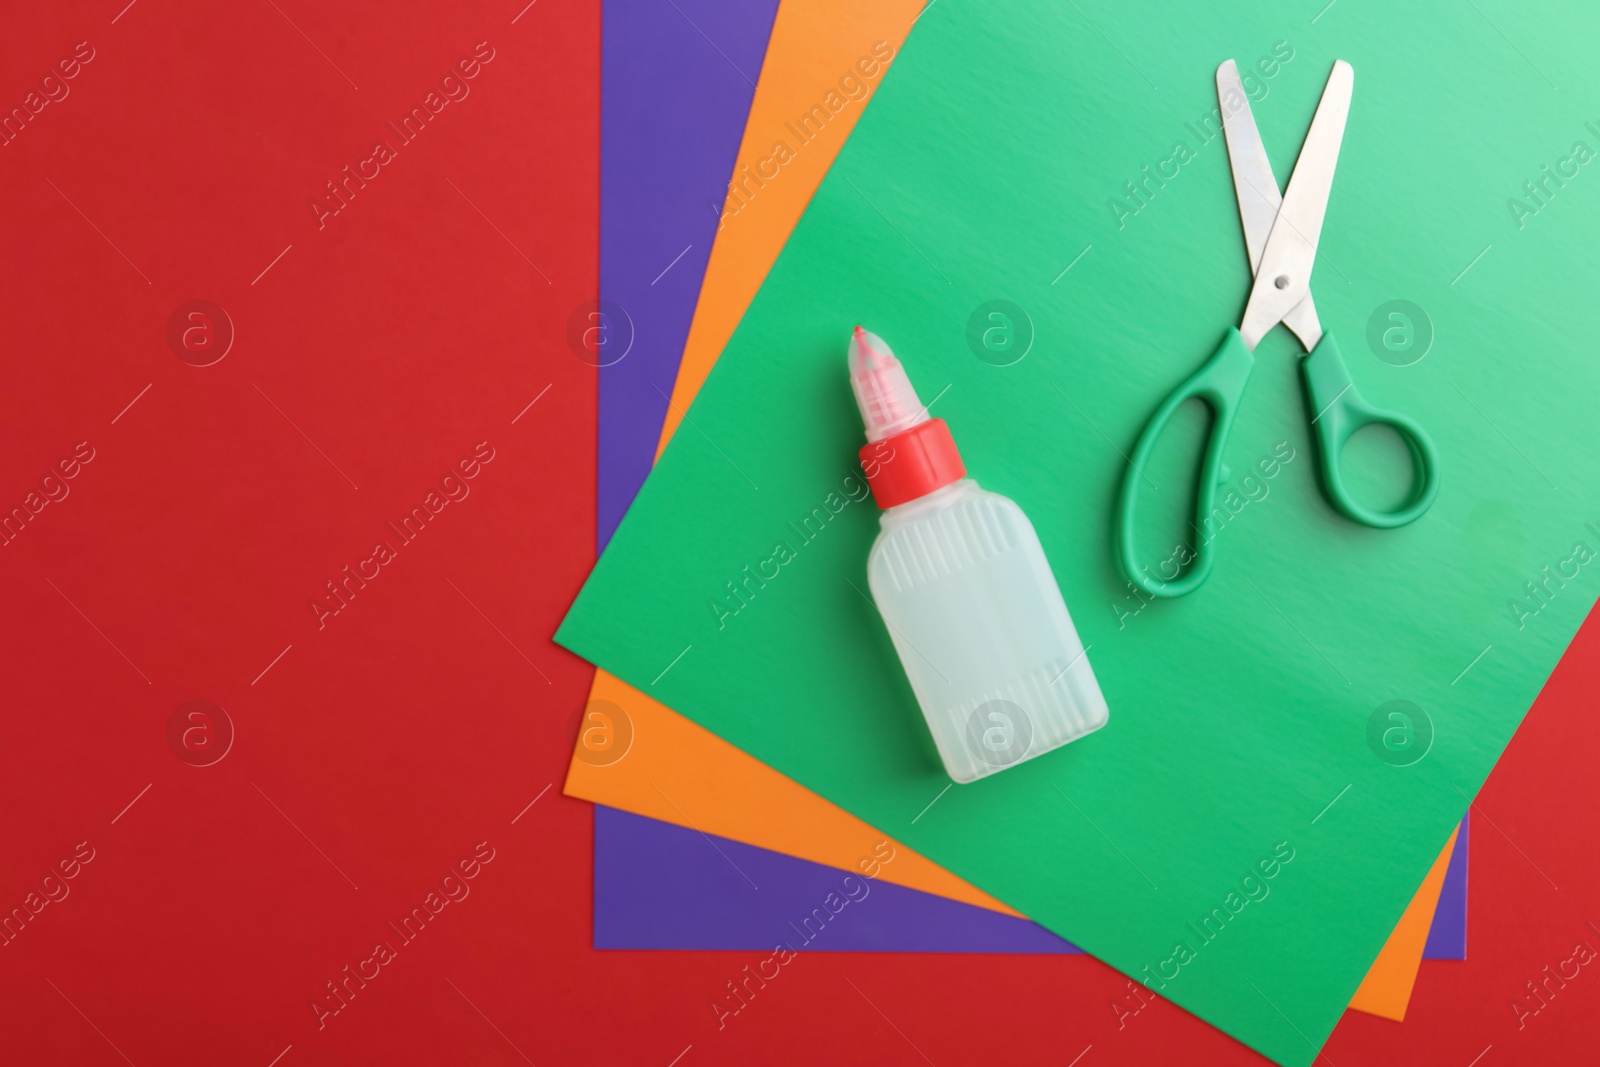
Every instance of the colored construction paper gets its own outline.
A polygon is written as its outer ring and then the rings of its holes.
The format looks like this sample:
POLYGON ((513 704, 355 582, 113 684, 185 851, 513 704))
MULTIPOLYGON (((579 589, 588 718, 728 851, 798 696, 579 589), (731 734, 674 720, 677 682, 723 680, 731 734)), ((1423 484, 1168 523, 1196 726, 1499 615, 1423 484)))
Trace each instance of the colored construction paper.
POLYGON ((1466 959, 1467 941, 1468 871, 1469 863, 1471 818, 1470 813, 1460 825, 1435 914, 1424 949, 1424 958, 1459 960, 1466 959))
MULTIPOLYGON (((610 948, 725 947, 732 930, 767 930, 787 918, 766 903, 770 894, 748 893, 748 882, 728 879, 724 850, 707 844, 708 835, 753 846, 751 853, 776 866, 790 856, 803 865, 787 869, 785 879, 805 878, 819 886, 855 869, 885 841, 897 858, 877 871, 878 881, 960 902, 966 907, 941 916, 948 943, 970 944, 980 931, 993 929, 987 911, 1022 920, 1015 912, 921 856, 611 676, 599 671, 592 694, 585 719, 564 788, 569 796, 598 801, 595 833, 596 945, 610 948), (650 818, 627 825, 626 839, 658 861, 645 878, 627 848, 606 841, 617 825, 606 803, 650 818), (686 911, 663 903, 660 886, 667 882, 695 886, 700 907, 686 911), (606 731, 627 737, 624 751, 597 746, 606 731), (695 830, 692 836, 676 834, 670 822, 695 830)), ((872 945, 895 945, 894 951, 915 951, 935 943, 920 923, 922 912, 898 910, 891 904, 878 909, 875 936, 846 943, 848 929, 829 941, 834 950, 869 951, 872 945)), ((1375 968, 1407 965, 1391 958, 1374 963, 1375 968)), ((1005 951, 1009 941, 996 941, 990 951, 1005 951)))
POLYGON ((0 487, 10 524, 0 542, 7 741, 0 758, 0 882, 6 1063, 307 1065, 500 1062, 514 1043, 542 1062, 663 1060, 657 1036, 704 1003, 666 1008, 661 990, 691 974, 702 988, 721 985, 726 958, 689 956, 612 965, 547 916, 586 913, 589 811, 549 791, 571 751, 563 717, 588 689, 591 669, 548 640, 593 559, 595 372, 566 349, 569 314, 596 296, 600 19, 598 4, 117 3, 13 7, 6 23, 0 272, 8 357, 0 361, 0 487), (612 1034, 592 994, 632 975, 653 988, 626 1009, 636 1025, 612 1034), (567 1022, 554 1030, 524 1009, 534 1003, 567 1022))
POLYGON ((603 7, 600 270, 600 302, 577 334, 578 349, 600 369, 598 546, 602 549, 648 473, 718 223, 718 210, 757 82, 779 0, 607 0, 603 7))
MULTIPOLYGON (((920 7, 909 2, 863 10, 851 4, 833 3, 790 4, 781 9, 750 124, 745 130, 734 175, 745 175, 741 190, 729 195, 708 274, 714 283, 703 289, 695 323, 711 322, 730 311, 736 320, 855 121, 885 67, 873 68, 872 77, 862 77, 855 64, 875 62, 874 55, 893 55, 920 7), (852 104, 824 121, 812 118, 805 128, 811 139, 806 152, 785 165, 782 182, 757 185, 749 176, 792 117, 810 114, 807 105, 842 87, 852 104), (758 272, 752 274, 744 248, 754 248, 761 260, 758 272), (738 306, 721 294, 731 290, 738 306)), ((640 456, 654 456, 653 444, 644 443, 645 431, 654 431, 647 419, 616 419, 617 427, 633 427, 634 437, 616 440, 618 447, 600 450, 601 485, 608 483, 607 471, 640 456)), ((708 340, 704 325, 697 325, 689 343, 695 359, 706 368, 725 338, 708 340)), ((644 84, 634 78, 618 77, 617 94, 644 93, 644 84)), ((594 697, 601 697, 609 686, 632 690, 599 672, 594 697)), ((602 380, 601 422, 606 425, 612 397, 602 380)), ((602 235, 606 234, 608 197, 602 197, 602 235)), ((677 159, 685 169, 700 165, 685 154, 677 159)), ((608 530, 602 490, 601 539, 608 530)), ((919 864, 903 862, 898 870, 920 871, 919 864)), ((621 471, 612 472, 611 484, 625 484, 621 471)), ((967 887, 970 897, 1000 905, 967 887)), ((616 156, 605 156, 601 166, 609 171, 616 156)), ((913 940, 924 936, 914 925, 907 933, 913 940)), ((955 883, 947 875, 932 880, 934 884, 955 883)), ((602 253, 602 287, 606 281, 606 256, 602 253)), ((597 866, 597 884, 609 874, 597 866)), ((664 844, 678 839, 666 829, 664 844)), ((704 152, 708 150, 703 139, 695 143, 704 152)), ((616 169, 632 162, 624 156, 616 169)))
POLYGON ((1591 712, 1600 688, 1600 614, 1592 610, 1471 806, 1472 924, 1470 952, 1462 962, 1425 962, 1402 1025, 1354 1013, 1347 1016, 1324 1051, 1334 1063, 1425 1062, 1448 1059, 1534 1063, 1583 1062, 1589 1057, 1572 1027, 1592 1026, 1600 989, 1589 989, 1583 965, 1576 980, 1560 979, 1559 971, 1572 976, 1576 958, 1596 959, 1600 944, 1592 903, 1600 883, 1600 857, 1578 843, 1593 839, 1600 822, 1600 806, 1572 791, 1574 783, 1588 780, 1600 740, 1600 724, 1591 712))
MULTIPOLYGON (((744 184, 729 196, 674 398, 675 412, 688 405, 705 374, 850 129, 859 110, 847 107, 818 129, 805 154, 785 165, 783 182, 755 184, 770 147, 792 127, 791 116, 808 114, 808 105, 836 86, 836 73, 873 54, 899 47, 915 13, 912 8, 862 11, 848 4, 788 4, 778 16, 734 173, 744 184)), ((645 940, 632 947, 660 947, 667 923, 636 920, 659 910, 654 886, 669 872, 678 882, 715 885, 724 860, 699 839, 686 839, 664 827, 646 852, 663 857, 663 869, 644 879, 628 859, 610 866, 605 857, 623 855, 615 848, 596 847, 596 927, 613 931, 603 943, 620 948, 621 929, 642 929, 645 940)), ((735 769, 755 771, 761 778, 741 786, 742 803, 729 808, 697 804, 697 791, 728 768, 710 768, 670 785, 676 801, 667 806, 653 787, 642 794, 656 817, 683 823, 682 804, 692 805, 700 828, 718 830, 731 809, 745 810, 751 795, 779 775, 751 761, 735 769)), ((689 912, 674 910, 676 947, 711 947, 726 943, 725 923, 736 919, 759 929, 777 919, 753 923, 754 915, 772 907, 771 897, 732 891, 701 912, 708 924, 698 928, 688 921, 689 912)), ((628 774, 642 774, 657 787, 682 759, 650 771, 638 760, 585 776, 581 758, 573 764, 568 792, 603 803, 613 799, 625 807, 632 797, 607 788, 628 774)), ((932 943, 912 912, 881 907, 874 938, 843 946, 848 929, 829 939, 834 948, 864 949, 874 944, 909 950, 932 943)), ((777 806, 801 802, 811 814, 795 831, 813 837, 843 823, 846 840, 854 836, 848 816, 805 790, 791 790, 777 806)), ((755 825, 760 842, 792 852, 800 838, 773 835, 777 822, 755 825)), ((958 909, 944 916, 942 929, 965 944, 971 932, 957 929, 968 912, 958 909)), ((621 691, 630 708, 644 697, 599 671, 596 687, 621 691)), ((1388 967, 1407 968, 1406 961, 1385 950, 1367 979, 1388 967)), ((686 743, 718 745, 704 730, 677 731, 686 743)), ((602 812, 596 819, 597 844, 615 823, 602 812)), ((651 824, 629 825, 637 839, 652 834, 651 824)), ((986 926, 990 917, 971 912, 971 923, 986 926)), ((1465 894, 1465 867, 1453 886, 1465 894)), ((600 458, 603 483, 609 454, 603 449, 600 458)), ((912 885, 922 865, 909 867, 912 885)), ((671 715, 664 707, 652 705, 652 713, 671 715)), ((602 202, 602 233, 606 227, 606 204, 602 202)), ((602 424, 608 393, 602 388, 602 424)), ((1464 925, 1464 908, 1452 911, 1464 925)), ((624 89, 639 82, 618 79, 624 89)), ((717 751, 737 752, 722 744, 717 751)))
POLYGON ((1449 843, 1430 869, 1421 887, 1406 909, 1350 1002, 1350 1008, 1402 1022, 1415 982, 1424 946, 1436 913, 1436 908, 1457 835, 1453 834, 1449 843))
MULTIPOLYGON (((1539 572, 1537 543, 1582 535, 1580 509, 1535 495, 1512 429, 1543 459, 1539 493, 1564 480, 1582 490, 1593 456, 1549 441, 1573 436, 1572 404, 1528 414, 1490 353, 1511 347, 1509 317, 1461 295, 1453 230, 1375 258, 1370 240, 1426 217, 1391 186, 1379 197, 1375 144, 1453 127, 1436 100, 1467 98, 1475 121, 1527 148, 1534 125, 1505 117, 1523 88, 1487 58, 1498 42, 1463 32, 1414 83, 1395 79, 1392 56, 1369 35, 1331 30, 1299 51, 1315 63, 1273 65, 1275 105, 1256 109, 1279 171, 1285 174, 1335 49, 1376 79, 1386 106, 1355 112, 1322 251, 1364 259, 1347 291, 1320 284, 1324 320, 1365 320, 1398 269, 1464 338, 1452 361, 1454 388, 1437 389, 1440 362, 1363 365, 1378 394, 1405 402, 1465 472, 1421 524, 1381 536, 1339 525, 1306 478, 1277 484, 1283 503, 1229 542, 1230 559, 1249 560, 1254 588, 1221 566, 1204 591, 1205 618, 1233 617, 1229 643, 1204 652, 1191 601, 1144 610, 1125 634, 1088 615, 1101 682, 1140 710, 1125 726, 999 776, 907 840, 1218 1024, 1287 1063, 1308 1059, 1355 987, 1592 598, 1575 580, 1587 552, 1561 548, 1564 597, 1507 603, 1488 578, 1539 572), (1270 867, 1276 873, 1311 870, 1247 935, 1214 943, 1160 980, 1181 953, 1163 947, 1232 867, 1270 867), (1457 729, 1436 731, 1426 759, 1398 774, 1349 730, 1393 698, 1434 705, 1457 729), (1378 582, 1443 590, 1448 560, 1451 592, 1410 611, 1404 635, 1378 609, 1378 582), (1049 766, 1071 770, 1068 786, 1125 803, 1062 814, 1046 807, 1049 766), (1287 836, 1252 844, 1290 800, 1307 805, 1304 864, 1287 836), (1158 901, 1140 900, 1156 883, 1091 828, 1107 824, 1176 887, 1158 901), (1235 730, 1196 734, 1195 693, 1225 692, 1235 730), (1267 724, 1304 705, 1322 716, 1272 735, 1276 758, 1262 759, 1267 724), (1128 785, 1133 766, 1179 789, 1185 804, 1128 785), (1510 499, 1518 524, 1485 520, 1484 500, 1510 499), (1094 876, 1063 886, 1044 875, 1068 864, 1094 876), (1470 386, 1486 389, 1500 422, 1470 405, 1470 386), (1413 84, 1442 82, 1460 91, 1413 99, 1413 84), (1334 664, 1360 656, 1359 684, 1334 664), (1339 796, 1338 820, 1309 821, 1339 796), (1049 833, 1022 848, 1021 825, 1049 833), (1214 750, 1224 735, 1246 758, 1214 750)), ((791 512, 805 515, 849 469, 854 416, 837 375, 839 339, 858 317, 933 361, 970 467, 1021 502, 1041 528, 1069 603, 1121 595, 1105 549, 1104 515, 1121 473, 1098 434, 1129 440, 1178 370, 1214 346, 1217 326, 1186 325, 1208 307, 1238 308, 1246 278, 1220 149, 1167 198, 1107 208, 1109 158, 1143 152, 1137 135, 1178 113, 1129 85, 1114 109, 1047 110, 1049 98, 1084 98, 1134 75, 1125 61, 1071 40, 1061 11, 979 25, 961 4, 940 4, 919 23, 916 76, 896 72, 821 191, 694 409, 702 445, 674 445, 562 631, 565 640, 875 823, 896 827, 940 791, 928 753, 903 742, 919 724, 872 617, 838 591, 870 541, 872 518, 859 508, 830 525, 847 533, 805 542, 807 570, 841 579, 769 586, 722 635, 708 603, 791 512), (1031 302, 1034 331, 1072 353, 995 368, 961 352, 966 319, 1001 277, 1031 302), (1012 61, 981 93, 947 95, 967 77, 956 38, 992 45, 999 34, 1012 61), (1019 422, 1023 393, 1037 405, 1046 371, 1063 376, 1095 424, 1064 409, 1019 422), (1052 152, 972 154, 1002 101, 1016 143, 1052 152), (1067 298, 1047 291, 1075 256, 1096 251, 1100 271, 1076 271, 1067 298), (1007 268, 973 251, 978 220, 1009 254, 1007 268), (1052 191, 1049 213, 1028 210, 1027 196, 987 196, 996 188, 1052 191), (1121 348, 1142 354, 1113 374, 1088 372, 1121 348), (1072 230, 1102 239, 1066 249, 1072 230), (1160 294, 1162 316, 1135 310, 1160 294), (1059 304, 1076 311, 1072 343, 1059 304), (940 135, 925 124, 937 99, 940 135), (606 607, 626 586, 631 605, 606 607)), ((1269 337, 1232 449, 1310 448, 1286 337, 1269 337)), ((1248 21, 1227 31, 1196 22, 1141 42, 1165 76, 1209 90, 1209 70, 1252 32, 1273 47, 1272 25, 1248 21)), ((1538 349, 1581 382, 1587 370, 1558 340, 1584 333, 1581 301, 1550 302, 1552 289, 1574 283, 1531 254, 1529 240, 1495 261, 1524 268, 1514 283, 1482 269, 1492 285, 1542 283, 1526 297, 1556 329, 1538 349)), ((1469 166, 1429 186, 1429 206, 1457 226, 1483 173, 1469 166)), ((1419 32, 1419 14, 1391 12, 1394 34, 1419 32)))
MULTIPOLYGON (((785 921, 794 894, 818 900, 857 868, 843 870, 681 826, 598 805, 595 820, 595 947, 611 949, 762 949, 785 921), (754 891, 772 885, 784 886, 784 894, 754 891)), ((828 951, 1067 953, 1079 950, 1025 918, 881 880, 883 889, 869 925, 829 927, 828 951)), ((1392 1018, 1401 1019, 1421 960, 1461 958, 1424 949, 1423 942, 1438 930, 1445 869, 1454 854, 1449 845, 1438 862, 1439 879, 1426 879, 1373 965, 1350 1007, 1392 1018)), ((909 854, 902 846, 891 844, 897 860, 909 854)))
MULTIPOLYGON (((595 865, 607 877, 595 879, 595 947, 605 949, 708 949, 764 951, 782 940, 796 951, 962 952, 1070 954, 1079 950, 1032 922, 872 878, 859 869, 844 871, 722 838, 703 838, 699 832, 605 807, 596 808, 595 865), (730 898, 762 896, 762 908, 725 907, 730 898), (718 860, 716 866, 681 861, 705 851, 718 860)), ((880 869, 890 868, 900 858, 891 847, 881 852, 880 869)))
MULTIPOLYGON (((787 853, 820 864, 850 871, 888 835, 833 805, 690 721, 653 702, 605 671, 599 671, 581 721, 565 787, 567 794, 590 801, 592 792, 603 792, 610 806, 697 829, 712 825, 719 836, 787 853), (809 835, 806 829, 823 822, 829 832, 809 835)), ((890 837, 900 857, 878 875, 883 881, 926 891, 1014 916, 1018 913, 890 837)))
POLYGON ((815 192, 925 6, 920 0, 884 0, 867 6, 840 0, 792 0, 780 5, 764 69, 725 201, 719 230, 659 438, 658 454, 670 438, 815 192))
MULTIPOLYGON (((646 1062, 690 1064, 889 1062, 1066 1062, 1093 1044, 1078 1066, 1162 1063, 1258 1064, 1250 1051, 1160 1000, 1120 1023, 1111 1002, 1140 1005, 1120 976, 1090 957, 808 953, 764 989, 748 978, 765 954, 593 952, 587 928, 590 806, 542 791, 571 754, 568 711, 584 698, 589 674, 544 640, 574 590, 594 537, 582 517, 551 524, 540 509, 593 513, 594 384, 563 365, 567 312, 595 295, 598 5, 392 5, 365 11, 278 2, 360 84, 359 105, 329 107, 342 80, 270 5, 117 4, 103 9, 44 4, 12 10, 5 37, 16 100, 86 38, 96 55, 3 151, 8 204, 0 296, 16 358, 3 362, 0 480, 20 498, 86 434, 97 455, 0 555, 11 614, 5 629, 9 694, 4 883, 10 909, 84 838, 97 854, 3 951, 8 1058, 27 1063, 269 1063, 646 1062), (369 513, 341 509, 341 491, 407 506, 416 475, 480 418, 492 425, 553 381, 482 476, 509 472, 505 497, 484 480, 441 515, 439 553, 414 560, 455 580, 553 680, 547 687, 504 642, 405 571, 386 571, 359 603, 261 673, 308 611, 293 582, 330 578, 319 543, 362 533, 369 513), (443 150, 413 144, 322 233, 304 204, 346 149, 373 135, 482 33, 499 56, 432 128, 443 150), (363 988, 338 968, 359 965, 366 945, 483 836, 498 855, 415 944, 363 988), (207 293, 238 326, 232 349, 210 369, 182 364, 164 336, 173 310, 207 293), (237 722, 233 747, 214 766, 185 765, 167 746, 167 720, 196 696, 212 696, 237 722), (362 488, 351 491, 284 419, 275 431, 236 396, 253 378, 362 488), (448 177, 534 260, 540 247, 568 266, 549 289, 440 177, 448 177), (320 1031, 306 1002, 339 978, 357 997, 320 1031), (354 891, 252 787, 252 781, 361 884, 354 891), (735 979, 758 997, 721 1025, 710 1005, 735 979), (256 375, 270 368, 314 406, 309 420, 256 375), (40 576, 49 578, 148 676, 150 686, 40 576), (317 431, 321 426, 382 477, 372 484, 317 431), (1006 1007, 1005 1026, 975 1023, 978 995, 1006 1007), (491 605, 475 594, 472 578, 518 589, 491 605), (203 130, 247 130, 241 137, 195 142, 203 130), (482 524, 457 536, 444 523, 457 517, 482 524)), ((1404 1027, 1351 1013, 1325 1049, 1337 1064, 1498 1058, 1513 1050, 1529 1063, 1584 1062, 1593 1044, 1591 993, 1580 979, 1519 1028, 1507 997, 1587 935, 1583 902, 1600 892, 1597 807, 1572 800, 1600 745, 1600 629, 1586 628, 1475 803, 1486 812, 1471 962, 1425 966, 1404 1027)))
MULTIPOLYGON (((888 1062, 915 1054, 863 997, 882 1007, 936 1062, 1029 1061, 1063 1023, 1109 1038, 1122 979, 1091 958, 808 954, 721 1029, 710 1004, 764 954, 595 952, 588 931, 591 806, 550 791, 572 752, 567 713, 585 698, 590 670, 547 640, 593 558, 595 376, 566 350, 567 316, 596 291, 600 22, 598 4, 278 5, 361 86, 355 91, 271 5, 118 3, 12 9, 4 38, 14 104, 53 69, 52 99, 0 153, 7 204, 0 287, 12 357, 0 362, 0 484, 21 507, 34 486, 48 503, 1 548, 8 735, 1 762, 4 909, 42 907, 0 951, 6 1062, 33 1064, 251 1064, 302 1067, 381 1063, 841 1063, 872 1047, 888 1062), (376 579, 319 631, 307 602, 350 564, 484 438, 497 456, 376 579), (307 203, 484 39, 497 57, 321 231, 307 203), (353 977, 392 921, 466 887, 365 986, 353 977), (1027 1013, 1001 1034, 972 1024, 971 989, 988 990, 1027 1013), (180 718, 175 752, 167 732, 177 710, 202 698, 228 712, 233 744, 211 763, 224 720, 180 718), (223 319, 178 317, 176 353, 167 331, 176 310, 203 299, 226 311, 234 336, 218 360, 223 319), (310 1005, 333 981, 355 996, 320 1030, 310 1005), (474 879, 440 883, 483 840, 496 854, 474 879), (57 67, 82 40, 95 52, 70 80, 57 67), (552 276, 547 287, 517 249, 552 276)), ((1144 1013, 1139 1041, 1168 1041, 1242 1061, 1248 1054, 1182 1012, 1144 1013)))

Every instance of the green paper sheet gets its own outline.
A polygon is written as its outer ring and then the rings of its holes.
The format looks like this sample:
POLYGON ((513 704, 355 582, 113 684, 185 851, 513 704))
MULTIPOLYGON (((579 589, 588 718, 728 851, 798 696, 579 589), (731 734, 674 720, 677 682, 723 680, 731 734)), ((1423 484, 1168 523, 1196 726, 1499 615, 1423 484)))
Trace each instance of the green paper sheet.
MULTIPOLYGON (((557 636, 563 643, 1284 1065, 1309 1063, 1600 590, 1600 354, 1600 162, 1600 87, 1590 55, 1597 15, 1580 5, 1335 4, 1173 5, 942 0, 928 9, 769 278, 557 636), (1281 328, 1267 337, 1227 451, 1240 506, 1215 533, 1216 571, 1195 595, 1139 606, 1112 561, 1112 508, 1134 439, 1162 398, 1209 356, 1243 309, 1250 279, 1214 97, 1213 70, 1228 56, 1253 72, 1253 108, 1281 184, 1286 182, 1333 59, 1352 62, 1356 87, 1312 289, 1366 399, 1413 415, 1435 438, 1443 485, 1431 512, 1404 530, 1369 530, 1338 517, 1319 493, 1294 340, 1281 328), (974 784, 950 788, 864 580, 878 513, 850 495, 862 433, 845 374, 845 343, 857 321, 886 337, 954 433, 972 477, 1017 501, 1034 522, 1112 710, 1101 732, 974 784), (982 358, 969 343, 969 319, 991 300, 1013 301, 1028 318, 1026 355, 982 358)), ((1150 474, 1147 555, 1186 539, 1184 494, 1205 420, 1203 408, 1166 437, 1150 474)), ((1363 497, 1383 505, 1404 491, 1400 445, 1369 431, 1345 453, 1363 497)))

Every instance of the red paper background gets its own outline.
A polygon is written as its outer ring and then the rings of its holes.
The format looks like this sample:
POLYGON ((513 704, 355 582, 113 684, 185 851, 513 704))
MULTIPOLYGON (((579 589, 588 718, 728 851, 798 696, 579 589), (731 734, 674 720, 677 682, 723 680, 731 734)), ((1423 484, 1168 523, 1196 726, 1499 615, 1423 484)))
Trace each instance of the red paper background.
MULTIPOLYGON (((16 104, 82 40, 96 55, 0 154, 0 298, 7 356, 0 363, 0 508, 9 513, 80 440, 96 454, 0 553, 5 734, 0 746, 0 914, 9 914, 84 840, 95 857, 0 949, 0 1060, 32 1064, 655 1063, 1044 1063, 1257 1062, 1243 1047, 1165 1003, 1116 1026, 1124 979, 1089 958, 802 955, 719 1032, 709 1003, 757 957, 736 953, 596 953, 589 948, 590 809, 558 792, 590 670, 548 640, 592 560, 595 373, 566 349, 566 322, 596 289, 599 11, 594 0, 318 5, 301 0, 111 1, 13 9, 0 36, 0 107, 16 104), (308 203, 378 138, 482 40, 496 51, 468 88, 320 229, 308 203), (189 300, 212 300, 230 315, 237 337, 220 363, 191 367, 167 346, 167 318, 189 300), (174 709, 198 698, 223 706, 237 735, 223 760, 203 768, 180 761, 166 739, 174 709), (496 455, 411 545, 387 530, 482 440, 496 455), (483 840, 496 856, 410 945, 389 929, 483 840), (321 629, 308 603, 385 538, 398 556, 321 629), (310 1002, 385 940, 398 955, 320 1029, 310 1002)), ((1599 948, 1592 757, 1600 740, 1588 697, 1600 687, 1594 626, 1575 645, 1480 799, 1467 963, 1425 963, 1407 1024, 1349 1016, 1326 1050, 1331 1063, 1437 1063, 1494 1065, 1590 1058, 1600 979, 1586 968, 1519 1032, 1509 1003, 1581 939, 1599 948)))

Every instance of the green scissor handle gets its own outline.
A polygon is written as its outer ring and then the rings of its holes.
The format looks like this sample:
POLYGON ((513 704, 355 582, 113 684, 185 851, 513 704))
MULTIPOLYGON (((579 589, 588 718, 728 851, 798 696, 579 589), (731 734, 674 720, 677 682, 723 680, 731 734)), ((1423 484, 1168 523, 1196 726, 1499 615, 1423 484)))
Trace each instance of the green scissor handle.
POLYGON ((1431 506, 1438 489, 1437 458, 1433 443, 1421 426, 1405 415, 1378 409, 1367 403, 1356 389, 1331 332, 1324 335, 1312 353, 1303 360, 1302 371, 1312 413, 1323 486, 1328 499, 1339 512, 1352 520, 1374 528, 1397 528, 1420 517, 1431 506), (1407 445, 1413 464, 1412 490, 1405 501, 1393 512, 1376 511, 1363 505, 1348 492, 1341 473, 1340 458, 1343 446, 1355 432, 1374 424, 1389 426, 1407 445))
POLYGON ((1123 571, 1136 586, 1150 596, 1175 597, 1190 593, 1206 580, 1213 564, 1210 540, 1201 533, 1211 513, 1217 485, 1225 479, 1221 472, 1224 448, 1241 399, 1256 361, 1252 353, 1245 345, 1237 329, 1230 329, 1216 353, 1201 369, 1177 388, 1153 415, 1140 436, 1122 486, 1117 515, 1117 530, 1114 539, 1123 571), (1195 556, 1186 574, 1168 579, 1155 576, 1137 561, 1134 544, 1135 503, 1139 486, 1158 438, 1179 406, 1192 397, 1207 402, 1213 417, 1195 496, 1195 556))

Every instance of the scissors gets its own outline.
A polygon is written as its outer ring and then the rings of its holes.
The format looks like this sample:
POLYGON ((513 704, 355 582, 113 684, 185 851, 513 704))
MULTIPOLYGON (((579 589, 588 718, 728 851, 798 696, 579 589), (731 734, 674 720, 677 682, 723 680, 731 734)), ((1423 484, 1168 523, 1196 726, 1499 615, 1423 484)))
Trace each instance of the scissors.
POLYGON ((1230 476, 1222 454, 1256 359, 1252 352, 1266 333, 1281 322, 1297 337, 1308 354, 1301 363, 1324 492, 1332 506, 1350 520, 1375 528, 1396 528, 1416 520, 1432 505, 1438 486, 1435 447, 1421 427, 1407 416, 1373 407, 1357 391, 1331 332, 1324 333, 1308 286, 1353 91, 1353 70, 1344 60, 1334 64, 1285 193, 1281 195, 1233 59, 1218 67, 1216 79, 1234 185, 1254 280, 1239 327, 1230 329, 1212 358, 1168 397, 1143 428, 1120 493, 1115 541, 1122 569, 1136 586, 1151 596, 1176 597, 1192 592, 1208 578, 1213 564, 1211 540, 1203 531, 1213 512, 1216 490, 1230 476), (1183 576, 1156 576, 1138 562, 1133 544, 1137 487, 1158 438, 1179 406, 1193 397, 1210 406, 1212 418, 1197 485, 1193 558, 1183 576), (1409 496, 1394 511, 1377 511, 1364 506, 1347 490, 1340 464, 1341 449, 1354 433, 1372 424, 1389 426, 1407 444, 1413 466, 1409 496))

